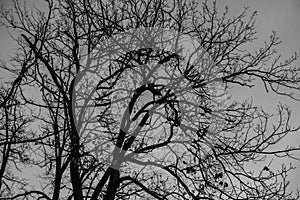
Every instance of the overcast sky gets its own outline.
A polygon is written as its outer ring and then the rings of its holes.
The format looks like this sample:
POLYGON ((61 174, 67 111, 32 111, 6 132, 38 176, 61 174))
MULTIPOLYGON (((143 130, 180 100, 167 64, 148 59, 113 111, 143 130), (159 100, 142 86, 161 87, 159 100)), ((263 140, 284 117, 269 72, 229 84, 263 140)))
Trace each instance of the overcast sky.
MULTIPOLYGON (((257 30, 259 41, 258 39, 258 44, 264 40, 267 40, 272 30, 275 30, 282 41, 281 45, 278 49, 278 53, 279 53, 286 57, 296 51, 300 56, 300 0, 220 0, 217 7, 221 8, 228 4, 229 8, 229 12, 233 15, 240 13, 245 6, 249 6, 249 11, 257 11, 258 15, 256 19, 257 30)), ((275 108, 276 103, 280 100, 282 102, 292 106, 291 107, 293 112, 293 124, 300 124, 300 102, 292 101, 286 98, 276 98, 271 94, 266 95, 262 94, 262 89, 258 88, 252 90, 241 90, 235 91, 234 95, 241 97, 253 96, 256 103, 265 107, 270 111, 275 108)), ((13 53, 13 44, 9 36, 1 26, 0 28, 0 56, 7 59, 10 54, 13 53)), ((298 136, 290 138, 286 142, 290 144, 300 145, 300 132, 298 136)), ((300 177, 300 162, 296 162, 298 169, 294 177, 300 177)), ((297 178, 294 178, 292 182, 292 187, 296 188, 300 182, 297 183, 297 178)), ((4 0, 0 0, 2 5, 6 5, 10 1, 4 0)), ((296 64, 300 66, 300 58, 296 64)), ((4 74, 0 74, 0 78, 4 74)))
MULTIPOLYGON (((275 30, 282 41, 282 43, 277 49, 279 54, 281 54, 284 59, 296 52, 300 55, 300 0, 220 0, 218 3, 220 9, 226 5, 229 5, 229 13, 236 14, 240 13, 244 6, 249 7, 249 11, 253 12, 255 11, 259 12, 256 18, 256 27, 258 40, 257 43, 267 40, 272 30, 275 30)), ((253 96, 254 102, 255 103, 262 106, 271 112, 279 101, 290 106, 292 110, 292 121, 294 125, 300 125, 300 103, 286 98, 280 98, 275 95, 263 93, 263 88, 262 87, 249 90, 238 90, 233 94, 238 98, 244 98, 253 96)), ((296 161, 292 164, 297 167, 296 171, 290 175, 291 181, 290 189, 294 190, 296 188, 300 189, 300 161, 296 161)), ((297 135, 290 137, 285 141, 286 144, 300 146, 300 131, 297 135)), ((294 64, 300 66, 300 59, 294 64)), ((299 98, 300 94, 298 94, 299 98)))

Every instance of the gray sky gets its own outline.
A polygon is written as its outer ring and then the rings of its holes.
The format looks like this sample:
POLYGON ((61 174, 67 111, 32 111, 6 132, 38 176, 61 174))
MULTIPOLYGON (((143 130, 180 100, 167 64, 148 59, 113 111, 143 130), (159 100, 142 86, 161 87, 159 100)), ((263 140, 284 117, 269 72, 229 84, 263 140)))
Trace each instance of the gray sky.
MULTIPOLYGON (((262 41, 267 40, 272 30, 275 30, 282 41, 282 44, 277 49, 279 54, 282 54, 282 58, 286 58, 296 52, 300 55, 300 0, 220 0, 217 5, 221 8, 228 4, 229 8, 229 13, 233 14, 238 14, 245 6, 249 7, 249 11, 257 11, 258 15, 256 18, 256 28, 258 40, 256 45, 263 44, 262 41)), ((255 104, 263 106, 267 111, 272 112, 279 101, 290 106, 292 110, 292 123, 295 125, 300 125, 300 103, 286 98, 280 98, 273 94, 266 94, 262 86, 249 90, 235 90, 233 94, 237 99, 243 99, 252 96, 255 104)), ((292 164, 298 168, 294 172, 290 174, 291 181, 290 190, 300 189, 299 185, 300 169, 300 161, 294 161, 292 164)), ((284 141, 286 145, 293 145, 300 146, 300 132, 288 138, 284 141)), ((280 162, 274 162, 275 166, 276 163, 281 164, 285 160, 279 160, 280 162)), ((300 66, 300 59, 294 64, 300 66)), ((300 94, 298 94, 299 98, 300 94)))
MULTIPOLYGON (((263 46, 262 40, 267 40, 272 30, 276 31, 283 42, 278 49, 278 53, 282 54, 283 58, 293 54, 296 50, 300 56, 300 5, 300 0, 219 0, 218 7, 221 8, 228 4, 229 8, 229 12, 233 15, 240 13, 245 6, 249 6, 249 11, 258 11, 258 15, 256 19, 257 33, 259 39, 257 42, 258 46, 261 42, 263 46)), ((251 90, 235 90, 233 94, 238 98, 246 98, 252 96, 254 97, 254 103, 264 106, 269 111, 273 111, 278 101, 291 105, 293 118, 292 122, 295 124, 300 124, 300 102, 293 101, 286 98, 278 98, 271 94, 262 94, 263 88, 256 88, 251 90)), ((8 60, 8 56, 13 53, 13 43, 3 27, 0 27, 0 56, 8 60)), ((299 145, 300 141, 300 133, 296 136, 290 137, 284 142, 291 145, 299 145)), ((300 177, 300 161, 294 163, 298 168, 296 172, 291 176, 296 177, 300 177)), ((294 188, 299 188, 298 185, 297 178, 293 178, 291 185, 294 188)), ((6 6, 9 1, 5 0, 0 0, 0 4, 6 6)), ((300 65, 300 58, 295 64, 300 65)), ((0 74, 0 79, 4 75, 0 74)))

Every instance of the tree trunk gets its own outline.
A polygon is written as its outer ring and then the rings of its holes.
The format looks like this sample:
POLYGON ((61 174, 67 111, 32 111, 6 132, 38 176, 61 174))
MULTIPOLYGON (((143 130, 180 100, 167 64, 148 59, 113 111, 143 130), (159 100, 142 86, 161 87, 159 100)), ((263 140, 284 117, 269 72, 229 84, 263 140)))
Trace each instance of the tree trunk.
POLYGON ((117 189, 119 186, 119 179, 120 177, 119 170, 112 168, 110 168, 110 178, 109 180, 107 192, 105 198, 104 196, 104 200, 114 200, 115 198, 115 194, 116 196, 117 189))

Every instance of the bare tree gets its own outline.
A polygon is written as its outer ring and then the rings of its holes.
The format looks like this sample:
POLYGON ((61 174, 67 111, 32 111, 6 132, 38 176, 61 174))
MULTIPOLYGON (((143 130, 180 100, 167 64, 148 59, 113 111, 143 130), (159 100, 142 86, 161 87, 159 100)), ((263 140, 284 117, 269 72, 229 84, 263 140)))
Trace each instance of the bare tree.
MULTIPOLYGON (((0 172, 0 192, 1 196, 8 196, 13 194, 17 191, 16 188, 26 188, 26 181, 24 178, 17 176, 17 172, 25 165, 29 163, 29 154, 30 147, 28 143, 32 140, 33 133, 29 131, 26 133, 26 128, 30 125, 31 121, 30 113, 27 109, 23 108, 23 103, 15 96, 8 99, 4 105, 2 103, 0 119, 1 117, 0 132, 0 150, 1 154, 0 161, 1 159, 0 172)), ((0 94, 1 102, 5 102, 7 91, 5 85, 1 85, 1 89, 0 94)))
POLYGON ((32 188, 12 185, 12 193, 3 192, 2 199, 97 199, 298 199, 299 194, 288 193, 287 173, 294 167, 282 165, 282 169, 272 169, 271 163, 267 163, 267 158, 280 157, 293 158, 291 152, 298 151, 300 147, 275 148, 283 138, 300 129, 289 125, 291 111, 287 106, 280 104, 277 109, 277 124, 270 122, 271 115, 248 100, 241 102, 234 102, 228 93, 233 86, 254 87, 260 79, 266 90, 297 100, 292 92, 299 91, 300 85, 299 69, 292 66, 297 56, 281 61, 275 50, 280 41, 275 33, 254 53, 247 51, 247 45, 256 40, 254 21, 256 13, 248 14, 246 8, 240 15, 230 18, 227 8, 220 12, 214 2, 151 0, 93 1, 48 0, 30 10, 18 1, 13 1, 13 10, 1 9, 1 23, 10 30, 19 48, 11 62, 0 67, 15 75, 10 88, 1 97, 1 108, 7 113, 11 102, 17 97, 21 103, 20 110, 30 110, 30 122, 22 119, 23 113, 11 113, 9 119, 5 113, 0 127, 4 134, 10 123, 21 123, 32 135, 10 142, 13 132, 9 135, 1 134, 1 145, 3 154, 0 178, 2 184, 7 162, 7 147, 21 143, 28 146, 19 155, 28 153, 27 165, 38 167, 43 171, 39 178, 40 184, 34 183, 32 188), (260 162, 262 166, 253 171, 248 165, 260 162))

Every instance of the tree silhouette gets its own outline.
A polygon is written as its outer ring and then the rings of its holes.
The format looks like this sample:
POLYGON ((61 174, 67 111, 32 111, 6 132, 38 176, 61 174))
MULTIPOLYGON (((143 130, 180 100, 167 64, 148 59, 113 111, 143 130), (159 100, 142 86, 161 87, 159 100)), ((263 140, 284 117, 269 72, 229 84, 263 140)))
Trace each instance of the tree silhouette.
POLYGON ((18 48, 10 63, 1 63, 1 69, 13 75, 6 84, 8 89, 1 91, 1 140, 0 199, 105 199, 298 199, 299 194, 288 192, 287 173, 294 167, 284 165, 279 169, 272 169, 271 163, 267 163, 267 158, 280 157, 293 158, 291 152, 298 151, 299 147, 289 147, 276 148, 283 138, 300 129, 289 125, 291 110, 285 105, 279 104, 277 108, 277 123, 273 124, 268 113, 248 100, 240 102, 233 101, 229 93, 234 86, 253 87, 261 81, 265 90, 297 100, 293 94, 300 89, 299 69, 292 66, 297 56, 281 61, 275 49, 281 42, 274 32, 263 46, 253 53, 247 51, 247 45, 254 41, 256 36, 254 20, 256 13, 248 14, 246 8, 239 16, 229 17, 227 7, 223 12, 217 9, 217 3, 169 0, 124 0, 120 1, 47 0, 29 11, 25 4, 13 0, 13 10, 1 8, 1 21, 11 32, 18 48), (22 175, 12 176, 8 173, 8 165, 31 167, 41 170, 37 181, 22 180, 22 175), (248 164, 261 163, 259 170, 251 169, 248 164), (18 113, 12 109, 17 107, 18 113))

